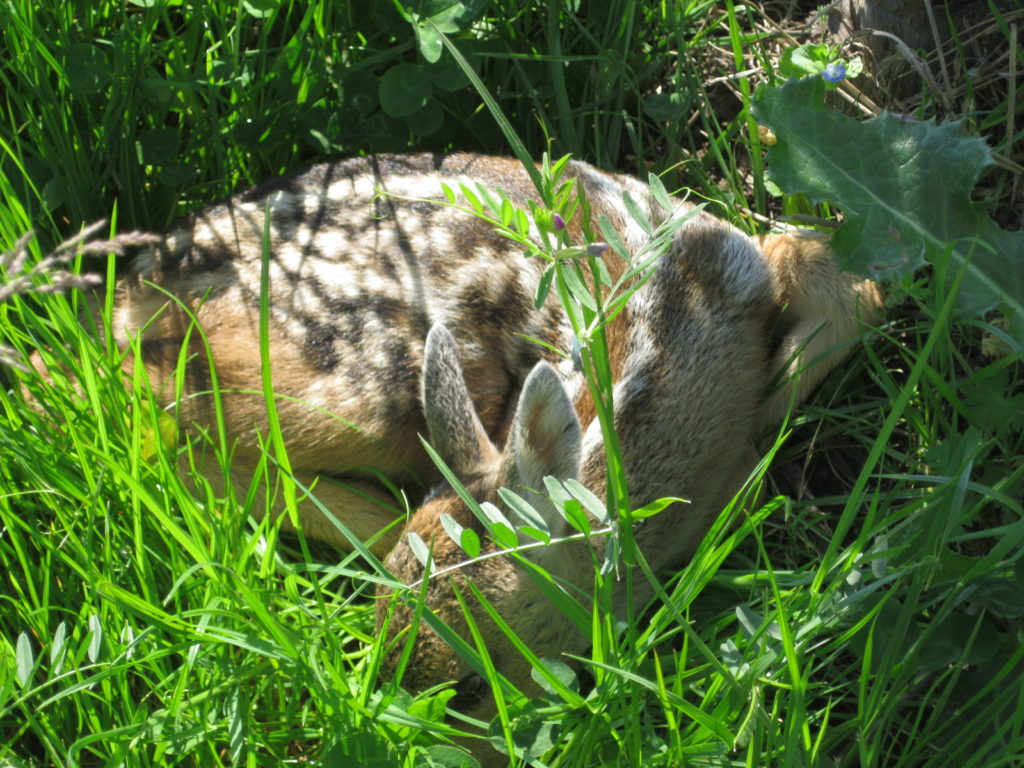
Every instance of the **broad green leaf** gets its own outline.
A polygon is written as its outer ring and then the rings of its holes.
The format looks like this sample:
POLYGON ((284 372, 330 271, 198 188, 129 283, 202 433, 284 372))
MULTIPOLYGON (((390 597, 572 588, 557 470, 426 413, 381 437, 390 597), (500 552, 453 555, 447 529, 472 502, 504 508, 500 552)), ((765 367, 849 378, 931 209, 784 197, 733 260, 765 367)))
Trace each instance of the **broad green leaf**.
POLYGON ((452 34, 459 31, 458 20, 462 10, 461 4, 458 3, 431 18, 417 24, 415 28, 419 45, 420 53, 427 62, 434 63, 439 60, 443 51, 443 41, 438 33, 452 34))
POLYGON ((392 67, 382 76, 380 83, 379 97, 382 110, 391 117, 406 117, 424 108, 430 100, 432 91, 430 81, 423 66, 409 63, 399 63, 392 67))
MULTIPOLYGON (((542 658, 541 662, 551 674, 561 681, 564 687, 575 692, 579 692, 579 681, 574 671, 565 663, 554 659, 542 658)), ((539 670, 535 668, 530 671, 532 679, 553 697, 558 697, 558 692, 539 670)))
POLYGON ((1018 619, 1024 615, 1024 589, 1012 579, 989 576, 980 580, 977 589, 970 599, 980 604, 997 616, 1007 619, 1018 619))
POLYGON ((180 151, 180 137, 176 128, 159 128, 142 131, 136 141, 136 149, 140 165, 161 165, 178 159, 180 151))
POLYGON ((991 659, 999 650, 999 633, 989 618, 984 616, 974 617, 957 612, 945 618, 939 627, 924 642, 920 652, 919 663, 920 668, 929 671, 943 669, 952 664, 963 665, 980 665, 991 659))
POLYGON ((439 102, 432 97, 423 108, 406 117, 406 122, 412 134, 424 137, 432 135, 441 128, 444 120, 444 115, 439 102))
MULTIPOLYGON (((431 63, 428 69, 428 74, 434 86, 444 92, 453 92, 465 88, 470 85, 470 81, 454 58, 450 56, 431 63)), ((470 48, 471 42, 459 40, 458 45, 468 63, 473 70, 479 72, 480 68, 480 56, 470 48)), ((421 33, 419 38, 422 46, 424 38, 421 33)), ((439 37, 435 37, 438 43, 443 45, 439 37)))
MULTIPOLYGON (((521 705, 516 713, 515 728, 511 733, 514 746, 529 755, 538 755, 550 749, 555 743, 557 732, 556 722, 544 719, 544 710, 523 699, 521 705)), ((492 746, 503 754, 507 754, 507 745, 502 727, 501 719, 496 717, 489 726, 488 737, 492 746)))
POLYGON ((827 108, 823 101, 824 85, 818 77, 760 89, 753 100, 753 116, 775 133, 777 140, 767 153, 774 181, 788 193, 803 193, 815 202, 830 201, 842 207, 846 219, 831 241, 840 267, 876 278, 897 278, 922 266, 925 259, 938 264, 949 252, 948 282, 963 268, 967 271, 959 296, 962 307, 978 313, 1002 301, 1020 315, 1024 315, 1024 233, 1003 231, 988 215, 983 205, 970 200, 981 171, 993 162, 990 151, 981 139, 964 136, 961 123, 905 122, 888 113, 863 123, 827 108))
POLYGON ((424 721, 438 723, 443 722, 449 700, 455 696, 457 692, 453 689, 439 691, 436 695, 423 697, 408 702, 406 709, 409 715, 424 721))
POLYGON ((675 91, 667 93, 652 93, 644 99, 645 110, 650 117, 657 122, 674 123, 683 119, 690 107, 690 99, 688 94, 684 92, 675 91))
POLYGON ((968 419, 981 430, 1000 436, 1024 426, 1024 393, 1008 394, 1014 392, 1017 384, 1011 383, 1009 369, 1005 369, 999 373, 964 385, 963 390, 968 419))
POLYGON ((102 49, 87 43, 81 43, 70 46, 67 52, 65 73, 72 91, 78 95, 89 95, 98 93, 104 90, 110 82, 111 74, 110 63, 106 54, 102 49))
MULTIPOLYGON (((480 763, 465 751, 455 746, 443 745, 432 745, 423 749, 429 757, 431 765, 437 768, 480 768, 480 763)), ((418 763, 416 765, 426 765, 426 763, 418 763)), ((436 718, 439 723, 441 718, 436 718)))
POLYGON ((821 73, 834 57, 832 51, 829 46, 819 43, 810 43, 784 50, 778 65, 778 72, 783 78, 798 77, 805 75, 816 75, 821 73))
POLYGON ((420 53, 427 62, 434 63, 439 60, 443 51, 443 41, 440 33, 448 35, 458 33, 475 18, 476 18, 487 4, 485 0, 470 0, 452 3, 448 0, 429 0, 418 4, 417 10, 412 10, 411 4, 406 4, 409 12, 404 14, 408 19, 415 20, 414 28, 418 39, 420 53))

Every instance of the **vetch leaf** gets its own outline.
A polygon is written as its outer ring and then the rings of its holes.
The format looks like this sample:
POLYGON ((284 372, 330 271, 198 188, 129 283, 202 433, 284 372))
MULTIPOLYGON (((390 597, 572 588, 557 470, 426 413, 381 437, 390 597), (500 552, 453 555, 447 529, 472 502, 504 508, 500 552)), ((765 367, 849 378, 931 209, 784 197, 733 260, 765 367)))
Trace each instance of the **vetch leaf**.
POLYGON ((598 308, 597 301, 577 273, 574 264, 566 264, 560 269, 560 274, 566 285, 571 295, 578 301, 592 311, 596 312, 598 308))
POLYGON ((56 675, 60 673, 66 649, 65 646, 67 627, 65 622, 61 621, 58 625, 54 633, 50 646, 50 662, 51 674, 56 675))
POLYGON ((550 289, 555 272, 555 266, 552 262, 543 272, 539 281, 534 303, 536 308, 540 308, 546 300, 550 289))
POLYGON ((103 636, 103 629, 101 621, 97 615, 93 614, 89 619, 90 640, 87 651, 87 655, 91 663, 95 663, 99 657, 102 646, 103 636))
POLYGON ((442 513, 439 518, 442 526, 448 535, 454 542, 459 543, 464 527, 460 524, 448 513, 442 513))
POLYGON ((468 185, 461 183, 459 186, 462 194, 478 216, 483 215, 484 209, 483 205, 479 198, 468 185))
POLYGON ((451 539, 455 542, 472 558, 479 556, 481 549, 479 536, 472 530, 466 528, 459 523, 450 514, 444 513, 440 515, 440 521, 443 527, 451 539))
POLYGON ((490 522, 488 531, 498 544, 507 549, 514 548, 519 542, 512 525, 504 515, 499 508, 489 502, 481 502, 481 509, 490 522))
POLYGON ((415 531, 408 531, 407 538, 412 552, 421 563, 426 566, 430 556, 429 550, 421 537, 415 531))
POLYGON ((550 529, 541 515, 534 507, 521 497, 506 488, 500 488, 498 492, 499 496, 518 517, 528 526, 521 529, 529 534, 546 542, 550 540, 550 529), (538 537, 534 535, 534 532, 542 534, 538 537))
POLYGON ((636 520, 648 518, 660 513, 673 504, 677 502, 682 503, 690 503, 686 500, 672 497, 668 497, 659 499, 631 512, 631 519, 636 520))
POLYGON ((592 529, 589 518, 583 510, 583 508, 579 501, 575 499, 569 499, 562 505, 563 515, 568 523, 576 530, 587 535, 591 533, 592 529))
POLYGON ((561 512, 566 521, 576 530, 585 534, 590 534, 592 527, 580 501, 572 497, 563 485, 555 477, 547 476, 544 479, 545 487, 551 500, 561 512))
POLYGON ((846 219, 831 241, 839 266, 878 279, 900 277, 922 266, 925 260, 937 263, 949 252, 949 281, 961 268, 967 271, 958 297, 963 308, 979 313, 1002 301, 1020 316, 1024 314, 1024 271, 1019 267, 1024 253, 1024 233, 1003 231, 988 215, 983 205, 970 199, 982 170, 993 162, 984 140, 965 136, 960 122, 937 124, 933 121, 906 123, 888 112, 863 123, 827 108, 823 102, 824 82, 818 77, 760 89, 753 100, 753 116, 773 131, 778 141, 767 152, 774 181, 786 192, 806 194, 813 202, 830 201, 842 207, 846 219))
POLYGON ((481 553, 481 544, 479 536, 473 529, 464 529, 459 541, 460 546, 467 555, 471 558, 477 558, 481 553))
POLYGON ((676 208, 667 192, 662 181, 657 175, 650 173, 648 179, 650 189, 653 198, 665 213, 671 214, 676 208))
POLYGON ((640 204, 625 190, 622 196, 623 202, 627 211, 636 223, 649 235, 653 234, 654 229, 649 219, 640 204))
POLYGON ((630 254, 619 234, 610 221, 603 213, 598 218, 599 227, 605 240, 615 253, 625 260, 630 260, 630 254))
POLYGON ((26 632, 22 632, 18 637, 16 644, 15 659, 15 666, 16 678, 19 684, 23 687, 27 685, 34 666, 34 656, 31 645, 31 642, 26 632))
POLYGON ((610 518, 605 504, 600 501, 597 496, 576 479, 570 478, 564 482, 565 488, 577 499, 581 502, 586 509, 598 520, 605 525, 610 525, 610 518))

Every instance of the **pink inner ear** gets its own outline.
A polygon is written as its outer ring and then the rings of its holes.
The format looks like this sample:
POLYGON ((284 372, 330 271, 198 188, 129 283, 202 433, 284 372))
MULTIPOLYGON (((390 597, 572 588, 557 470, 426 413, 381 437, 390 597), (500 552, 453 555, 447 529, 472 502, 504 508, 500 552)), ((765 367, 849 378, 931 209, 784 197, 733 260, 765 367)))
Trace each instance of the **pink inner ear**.
POLYGON ((574 408, 557 373, 547 363, 538 363, 525 382, 518 407, 514 426, 515 438, 510 444, 512 462, 522 476, 516 479, 519 483, 539 489, 544 475, 553 475, 562 479, 575 475, 578 465, 580 442, 580 428, 574 408))

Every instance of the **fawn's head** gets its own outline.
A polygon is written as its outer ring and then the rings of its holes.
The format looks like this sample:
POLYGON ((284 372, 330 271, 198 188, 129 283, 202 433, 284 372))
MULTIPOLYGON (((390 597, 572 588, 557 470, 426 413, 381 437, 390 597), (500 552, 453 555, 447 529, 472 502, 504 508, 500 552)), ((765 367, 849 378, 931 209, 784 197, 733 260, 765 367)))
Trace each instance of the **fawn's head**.
MULTIPOLYGON (((421 395, 432 446, 477 500, 498 503, 497 489, 505 486, 531 502, 555 531, 563 521, 548 499, 529 490, 544 488, 543 478, 549 475, 561 479, 577 476, 582 432, 575 411, 555 370, 545 362, 538 363, 525 380, 503 452, 498 450, 488 437, 472 405, 454 339, 444 326, 434 326, 427 337, 421 395)), ((475 531, 483 543, 482 556, 500 551, 498 545, 487 539, 483 526, 450 487, 444 486, 432 493, 411 520, 406 531, 417 533, 432 551, 425 606, 472 646, 466 611, 472 615, 493 663, 519 688, 530 684, 530 667, 479 603, 469 583, 539 655, 555 655, 562 650, 561 636, 573 629, 554 620, 551 607, 536 590, 529 575, 508 556, 493 557, 455 568, 471 558, 445 533, 440 516, 447 513, 461 526, 475 531)), ((394 674, 407 640, 403 632, 417 632, 402 682, 409 690, 420 691, 444 682, 455 681, 459 693, 454 708, 479 715, 491 710, 489 691, 471 666, 423 621, 413 628, 414 610, 409 603, 396 603, 389 633, 394 643, 385 662, 385 672, 394 674)), ((409 586, 421 584, 426 569, 404 536, 385 562, 391 574, 409 586)), ((384 621, 390 603, 383 600, 378 604, 378 625, 384 621)))

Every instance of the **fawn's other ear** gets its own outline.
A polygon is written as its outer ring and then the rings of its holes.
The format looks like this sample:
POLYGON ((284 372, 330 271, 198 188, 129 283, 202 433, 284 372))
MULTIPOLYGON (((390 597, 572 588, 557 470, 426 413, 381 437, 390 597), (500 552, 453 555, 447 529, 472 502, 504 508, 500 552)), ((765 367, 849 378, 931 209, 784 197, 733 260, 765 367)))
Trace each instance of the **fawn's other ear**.
POLYGON ((539 490, 543 489, 543 476, 550 475, 561 480, 578 477, 581 447, 581 428, 576 412, 559 376, 548 363, 540 361, 533 369, 524 383, 510 431, 498 483, 521 494, 521 486, 539 490))
POLYGON ((479 470, 481 466, 488 466, 498 458, 498 452, 489 439, 473 404, 464 376, 455 339, 445 326, 436 323, 430 330, 426 339, 420 396, 431 445, 454 472, 460 477, 479 470))

